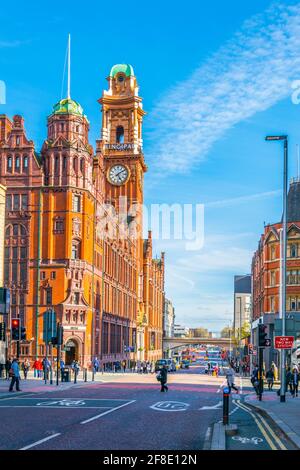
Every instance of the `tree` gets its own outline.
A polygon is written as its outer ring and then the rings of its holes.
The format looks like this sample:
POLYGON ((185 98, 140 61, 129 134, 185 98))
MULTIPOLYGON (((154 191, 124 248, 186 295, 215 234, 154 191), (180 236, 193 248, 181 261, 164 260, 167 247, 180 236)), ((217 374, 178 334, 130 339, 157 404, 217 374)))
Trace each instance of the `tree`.
POLYGON ((221 331, 221 338, 230 338, 231 335, 232 337, 232 328, 229 327, 231 326, 228 326, 224 327, 221 331))

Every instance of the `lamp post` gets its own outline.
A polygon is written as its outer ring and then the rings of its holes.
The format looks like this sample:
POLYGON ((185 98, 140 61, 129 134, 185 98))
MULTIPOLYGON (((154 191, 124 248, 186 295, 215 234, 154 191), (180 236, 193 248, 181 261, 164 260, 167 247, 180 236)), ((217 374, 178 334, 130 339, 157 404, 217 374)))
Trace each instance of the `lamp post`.
MULTIPOLYGON (((286 326, 286 269, 287 247, 287 186, 288 182, 287 178, 288 160, 288 135, 282 135, 280 136, 268 136, 264 139, 267 141, 284 141, 284 160, 283 183, 283 207, 282 230, 282 269, 281 292, 281 300, 282 322, 282 336, 285 336, 286 326)), ((286 379, 285 360, 285 351, 283 348, 281 351, 281 379, 280 398, 280 402, 285 402, 286 379)))

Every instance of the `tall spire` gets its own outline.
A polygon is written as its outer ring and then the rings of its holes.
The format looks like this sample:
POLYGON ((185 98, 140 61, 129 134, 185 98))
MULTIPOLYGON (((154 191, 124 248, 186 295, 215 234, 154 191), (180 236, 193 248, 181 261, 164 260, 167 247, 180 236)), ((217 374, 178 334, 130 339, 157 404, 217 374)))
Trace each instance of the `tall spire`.
POLYGON ((67 94, 67 98, 69 99, 71 98, 70 91, 71 73, 70 59, 71 51, 71 37, 69 32, 68 39, 68 77, 67 94))

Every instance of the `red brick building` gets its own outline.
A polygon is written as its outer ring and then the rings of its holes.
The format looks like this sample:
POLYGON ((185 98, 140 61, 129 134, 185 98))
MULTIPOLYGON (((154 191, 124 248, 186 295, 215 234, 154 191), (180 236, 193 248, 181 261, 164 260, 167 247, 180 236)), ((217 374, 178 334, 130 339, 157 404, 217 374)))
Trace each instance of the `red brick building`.
MULTIPOLYGON (((254 254, 252 262, 252 283, 253 287, 252 306, 252 324, 254 343, 257 344, 257 325, 260 318, 268 328, 267 332, 269 338, 273 339, 274 335, 274 323, 276 318, 279 318, 280 304, 281 255, 281 243, 282 223, 274 223, 276 224, 266 225, 260 239, 257 250, 254 254)), ((286 315, 296 315, 300 314, 300 179, 293 179, 290 185, 288 196, 288 203, 287 220, 288 224, 287 243, 287 278, 286 301, 286 315)), ((278 361, 278 352, 272 347, 265 351, 265 358, 267 365, 273 360, 278 361)))
MULTIPOLYGON (((64 329, 65 359, 68 364, 75 358, 85 365, 96 355, 104 364, 123 360, 154 359, 162 358, 162 329, 164 290, 164 257, 153 259, 151 234, 148 240, 143 240, 142 233, 143 216, 142 211, 144 174, 147 170, 142 149, 142 123, 145 113, 138 92, 138 84, 132 68, 129 64, 119 64, 112 68, 108 78, 109 86, 99 101, 102 108, 102 125, 95 152, 89 141, 89 123, 80 104, 70 98, 62 99, 54 106, 47 123, 47 135, 40 153, 35 147, 34 142, 27 137, 22 116, 14 116, 12 122, 6 115, 0 115, 0 184, 7 186, 5 245, 5 267, 4 284, 11 289, 11 318, 19 317, 27 332, 27 337, 21 348, 21 357, 43 357, 46 351, 43 336, 43 313, 53 307, 64 329), (131 222, 126 232, 121 215, 121 204, 125 204, 126 222, 131 222)), ((11 343, 10 353, 15 354, 15 343, 11 343)))

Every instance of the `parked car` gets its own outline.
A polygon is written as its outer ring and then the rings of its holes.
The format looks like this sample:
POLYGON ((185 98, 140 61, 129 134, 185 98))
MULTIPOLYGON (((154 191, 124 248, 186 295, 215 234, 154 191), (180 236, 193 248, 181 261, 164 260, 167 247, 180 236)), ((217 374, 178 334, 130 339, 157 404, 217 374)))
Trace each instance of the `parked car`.
POLYGON ((155 372, 157 372, 163 368, 163 366, 167 366, 168 373, 169 372, 173 372, 173 363, 171 359, 158 359, 155 364, 155 372))
POLYGON ((182 360, 181 363, 181 368, 189 368, 190 364, 190 361, 185 359, 186 360, 182 360))

